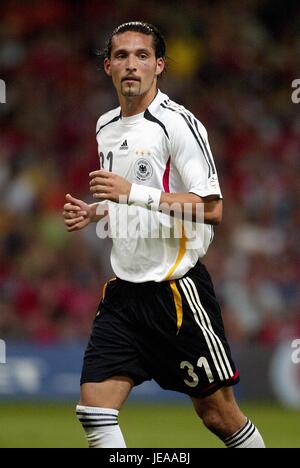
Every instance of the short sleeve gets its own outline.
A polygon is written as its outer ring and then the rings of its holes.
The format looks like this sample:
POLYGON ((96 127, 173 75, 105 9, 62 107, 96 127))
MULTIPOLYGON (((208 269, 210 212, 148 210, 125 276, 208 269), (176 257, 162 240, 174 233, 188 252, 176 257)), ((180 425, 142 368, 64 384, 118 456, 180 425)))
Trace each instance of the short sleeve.
POLYGON ((191 192, 203 197, 211 195, 216 195, 222 198, 218 177, 213 157, 211 152, 205 127, 196 119, 192 117, 192 114, 183 114, 178 114, 173 130, 171 141, 171 157, 179 173, 188 192, 191 192))

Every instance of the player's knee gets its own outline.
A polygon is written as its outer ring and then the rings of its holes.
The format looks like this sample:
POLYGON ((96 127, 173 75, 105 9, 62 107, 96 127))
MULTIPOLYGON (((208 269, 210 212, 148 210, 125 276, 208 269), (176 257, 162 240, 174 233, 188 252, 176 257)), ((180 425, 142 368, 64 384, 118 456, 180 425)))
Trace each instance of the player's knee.
POLYGON ((212 432, 219 435, 220 434, 224 433, 224 421, 222 417, 218 411, 216 409, 208 408, 209 409, 204 409, 200 412, 196 411, 202 420, 205 426, 212 432))
POLYGON ((207 428, 214 432, 219 432, 222 428, 222 420, 218 412, 210 410, 211 411, 204 412, 204 413, 202 418, 203 422, 207 428))

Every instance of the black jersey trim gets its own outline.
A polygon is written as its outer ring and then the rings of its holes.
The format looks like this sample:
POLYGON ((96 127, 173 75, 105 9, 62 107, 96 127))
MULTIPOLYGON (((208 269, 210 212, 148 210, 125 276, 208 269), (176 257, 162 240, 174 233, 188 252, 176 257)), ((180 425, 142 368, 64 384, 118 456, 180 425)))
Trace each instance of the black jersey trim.
POLYGON ((144 118, 148 120, 157 124, 163 129, 164 133, 169 140, 169 136, 165 126, 162 122, 152 115, 148 109, 146 109, 146 111, 144 113, 144 118))
POLYGON ((211 156, 208 150, 204 140, 199 130, 198 125, 196 119, 192 119, 192 117, 185 111, 171 107, 169 101, 165 101, 160 105, 164 108, 179 114, 185 121, 195 138, 197 142, 201 149, 208 166, 209 170, 208 178, 210 178, 212 174, 216 174, 216 170, 211 156))
POLYGON ((200 132, 197 120, 193 114, 186 109, 179 105, 175 103, 172 103, 169 99, 163 102, 171 108, 172 104, 175 111, 177 110, 180 113, 185 114, 196 131, 204 147, 204 151, 207 157, 209 162, 211 165, 213 174, 217 173, 216 172, 216 169, 212 155, 207 145, 205 140, 200 132), (177 108, 176 110, 176 106, 178 106, 177 108))
POLYGON ((96 133, 96 137, 100 131, 105 127, 110 124, 117 121, 121 118, 121 112, 119 115, 115 117, 111 120, 105 124, 101 126, 100 126, 99 130, 96 133))

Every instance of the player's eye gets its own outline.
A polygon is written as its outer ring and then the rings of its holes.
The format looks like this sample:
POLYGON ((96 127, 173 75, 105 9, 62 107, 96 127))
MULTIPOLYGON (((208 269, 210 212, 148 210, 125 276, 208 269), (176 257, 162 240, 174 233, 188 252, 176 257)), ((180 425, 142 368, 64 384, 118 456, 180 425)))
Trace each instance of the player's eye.
POLYGON ((147 58, 147 54, 142 53, 142 54, 139 55, 140 59, 142 59, 143 60, 147 58))

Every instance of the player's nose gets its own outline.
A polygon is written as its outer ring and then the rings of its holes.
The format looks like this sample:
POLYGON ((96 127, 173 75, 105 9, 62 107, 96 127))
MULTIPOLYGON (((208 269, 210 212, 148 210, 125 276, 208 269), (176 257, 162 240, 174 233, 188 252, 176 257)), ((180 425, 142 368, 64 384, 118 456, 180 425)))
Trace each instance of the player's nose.
POLYGON ((126 69, 128 71, 133 71, 137 69, 136 60, 136 59, 133 55, 129 55, 127 58, 126 69))

